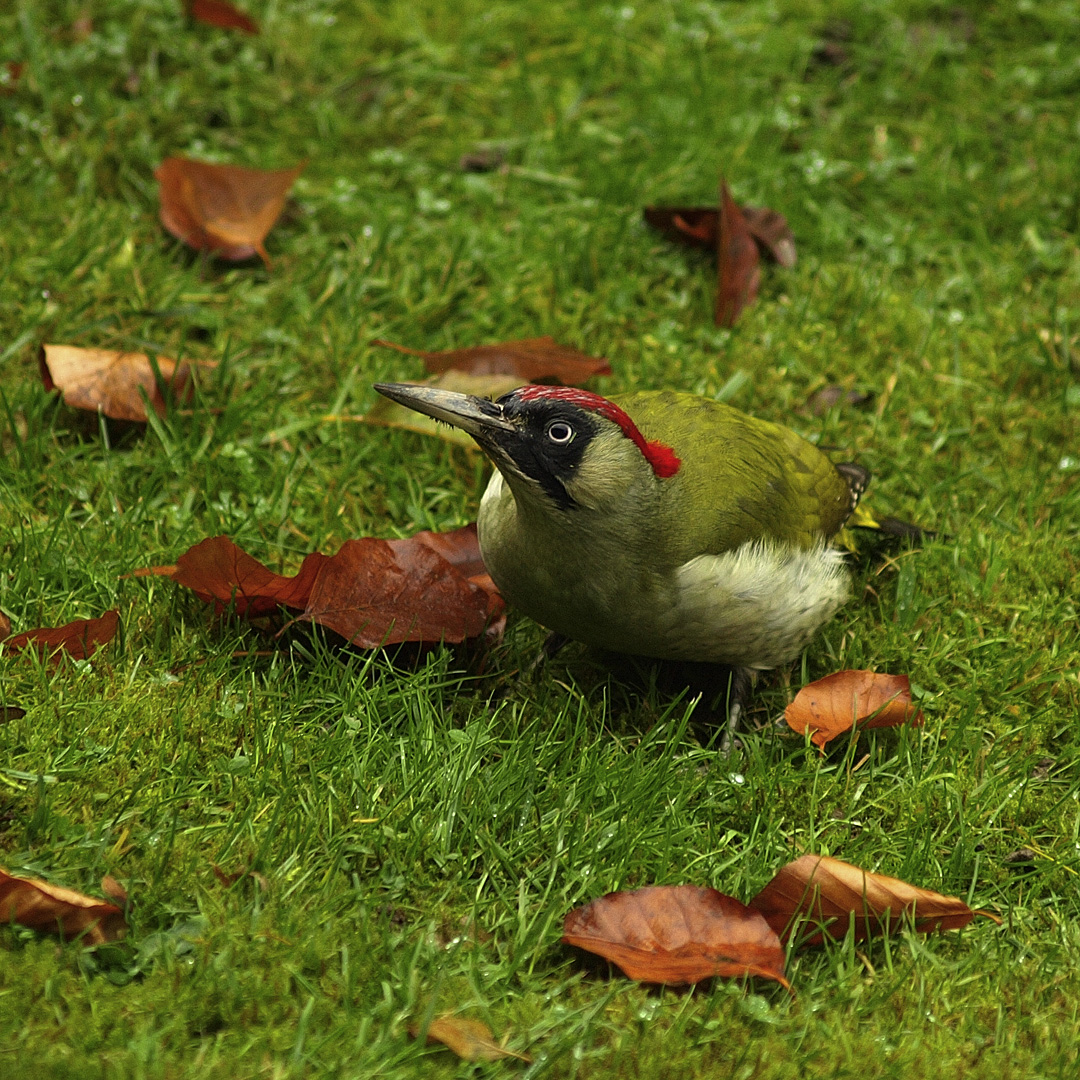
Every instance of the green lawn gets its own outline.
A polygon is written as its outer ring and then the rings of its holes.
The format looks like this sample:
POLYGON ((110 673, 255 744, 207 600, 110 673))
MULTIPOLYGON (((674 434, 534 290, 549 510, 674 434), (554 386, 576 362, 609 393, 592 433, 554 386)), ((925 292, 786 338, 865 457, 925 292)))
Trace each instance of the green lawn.
POLYGON ((120 609, 122 633, 91 661, 51 666, 0 655, 0 703, 27 709, 0 727, 0 866, 95 894, 105 872, 124 882, 134 902, 128 946, 93 952, 15 927, 0 927, 0 1074, 11 1078, 187 1078, 424 1076, 1065 1078, 1080 1068, 1080 630, 1076 621, 1080 548, 1080 2, 761 1, 519 4, 476 0, 242 0, 264 29, 258 38, 188 23, 177 0, 12 0, 0 10, 0 59, 27 65, 10 94, 0 84, 0 605, 17 631, 120 609), (546 334, 612 362, 598 390, 669 387, 720 396, 872 468, 871 508, 936 530, 922 546, 862 547, 855 597, 793 669, 762 680, 743 745, 731 758, 650 665, 614 670, 578 647, 565 650, 534 683, 522 678, 544 631, 520 617, 483 665, 463 651, 348 655, 308 633, 274 644, 249 624, 221 619, 170 580, 123 577, 222 532, 278 570, 354 537, 452 528, 473 520, 488 468, 478 455, 411 433, 323 420, 370 407, 372 381, 420 377, 421 361, 369 345, 377 337, 434 350, 546 334), (648 989, 586 962, 558 942, 565 911, 610 890, 654 883, 707 883, 746 900, 790 857, 821 851, 1000 912, 1005 924, 799 952, 788 963, 796 997, 768 984, 706 983, 693 992, 648 989), (268 245, 274 267, 206 261, 171 239, 158 224, 154 166, 171 153, 270 169, 309 162, 268 245), (730 332, 712 325, 713 265, 644 229, 642 205, 713 202, 722 170, 739 200, 783 211, 799 244, 796 269, 765 268, 760 299, 730 332), (68 409, 41 387, 36 350, 44 341, 221 361, 189 411, 133 428, 68 409), (824 757, 773 723, 800 683, 848 666, 910 674, 927 719, 923 730, 873 733, 824 757), (468 1064, 409 1038, 408 1025, 449 1009, 483 1020, 535 1063, 468 1064), (806 399, 832 382, 877 394, 871 404, 812 415, 806 399), (459 156, 492 142, 505 148, 506 171, 463 173, 459 156), (257 871, 225 888, 213 869, 257 871))

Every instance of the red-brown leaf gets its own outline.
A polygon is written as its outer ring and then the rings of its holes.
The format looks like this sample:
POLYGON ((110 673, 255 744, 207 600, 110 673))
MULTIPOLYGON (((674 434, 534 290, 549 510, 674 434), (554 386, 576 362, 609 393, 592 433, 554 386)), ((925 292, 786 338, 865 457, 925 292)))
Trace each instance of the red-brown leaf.
POLYGON ((812 742, 821 749, 831 740, 857 726, 861 728, 878 728, 896 726, 906 723, 916 727, 923 725, 923 715, 911 702, 910 683, 907 675, 894 676, 865 670, 847 670, 832 674, 803 687, 785 711, 785 720, 792 729, 801 735, 810 729, 812 742))
POLYGON ((324 625, 362 649, 403 642, 460 642, 482 634, 490 623, 501 618, 505 606, 499 594, 488 591, 482 584, 465 576, 423 540, 416 537, 405 540, 351 539, 321 568, 302 618, 324 625))
POLYGON ((232 603, 238 615, 254 618, 269 614, 281 606, 302 610, 306 605, 319 570, 329 557, 318 553, 308 554, 296 575, 290 577, 275 573, 234 544, 227 536, 217 536, 201 541, 179 557, 170 576, 180 584, 190 588, 205 602, 214 602, 219 612, 232 603))
MULTIPOLYGON (((718 246, 720 217, 718 209, 705 207, 646 207, 643 212, 644 219, 649 226, 661 232, 671 240, 691 246, 715 252, 718 246)), ((794 266, 797 260, 794 238, 785 217, 777 211, 745 205, 740 208, 749 231, 758 245, 760 254, 767 255, 785 267, 794 266)))
POLYGON ((844 937, 851 925, 857 940, 884 933, 897 931, 906 917, 913 919, 916 929, 923 932, 961 928, 971 922, 976 915, 983 915, 1000 924, 1000 919, 991 913, 971 910, 962 900, 910 885, 902 880, 872 873, 828 856, 804 855, 781 869, 748 905, 763 916, 776 933, 786 941, 804 919, 816 932, 800 943, 820 944, 825 933, 834 938, 844 937))
POLYGON ((567 385, 578 385, 597 375, 609 375, 613 372, 606 359, 592 357, 568 346, 561 345, 549 336, 517 340, 497 344, 434 352, 414 349, 380 339, 372 343, 424 358, 427 371, 437 374, 451 369, 473 375, 508 375, 520 378, 524 382, 557 382, 567 385))
POLYGON ((741 210, 749 230, 761 250, 769 255, 782 266, 790 268, 797 263, 797 253, 793 234, 785 217, 777 211, 762 207, 742 206, 741 210))
POLYGON ((258 254, 269 268, 270 260, 263 241, 283 210, 288 192, 305 166, 301 164, 293 169, 269 171, 214 164, 170 156, 154 172, 159 183, 160 220, 170 233, 197 250, 210 250, 226 260, 243 260, 258 254))
POLYGON ((260 33, 258 25, 253 19, 226 0, 188 0, 187 5, 188 14, 194 19, 216 27, 228 29, 238 29, 252 35, 260 33))
MULTIPOLYGON (((38 360, 46 390, 60 390, 68 407, 101 412, 113 419, 146 423, 147 415, 143 394, 160 417, 166 414, 166 393, 181 401, 189 399, 191 394, 191 364, 162 357, 156 358, 160 381, 148 356, 140 353, 45 344, 38 360)), ((214 363, 206 362, 198 366, 214 367, 214 363)))
POLYGON ((81 935, 84 944, 96 945, 122 938, 128 929, 121 909, 113 904, 38 880, 14 877, 0 870, 0 923, 15 922, 32 929, 59 932, 68 940, 81 935))
POLYGON ((0 641, 2 641, 10 635, 11 631, 11 624, 9 618, 0 610, 0 641))
POLYGON ((721 189, 718 240, 718 278, 715 307, 715 321, 718 326, 732 327, 743 309, 755 299, 760 281, 760 259, 757 246, 751 235, 745 218, 732 197, 726 181, 721 181, 721 189))
POLYGON ((498 635, 504 623, 505 604, 483 567, 474 524, 448 533, 423 532, 404 540, 365 539, 348 541, 332 556, 309 554, 294 577, 275 574, 224 536, 202 541, 179 558, 175 567, 149 568, 153 571, 172 571, 169 576, 221 610, 232 602, 238 614, 251 618, 265 615, 282 606, 303 612, 299 618, 326 626, 361 648, 404 642, 460 642, 485 632, 498 635))
POLYGON ((118 611, 114 609, 105 612, 101 617, 87 620, 77 620, 56 628, 45 627, 33 629, 6 639, 3 643, 4 652, 13 653, 29 645, 36 647, 41 655, 46 656, 62 650, 75 659, 85 659, 92 655, 98 646, 106 644, 114 637, 118 627, 118 611))
POLYGON ((686 885, 649 887, 632 891, 611 893, 566 915, 562 941, 602 956, 618 965, 629 978, 651 983, 688 984, 712 977, 741 977, 750 975, 773 979, 788 987, 784 971, 784 952, 776 935, 758 912, 752 911, 735 899, 707 887, 686 885))

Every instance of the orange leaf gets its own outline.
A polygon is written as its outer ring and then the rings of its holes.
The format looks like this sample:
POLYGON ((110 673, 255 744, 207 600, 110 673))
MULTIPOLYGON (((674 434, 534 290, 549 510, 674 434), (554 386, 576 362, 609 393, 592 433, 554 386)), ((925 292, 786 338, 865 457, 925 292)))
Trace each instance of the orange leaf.
POLYGON ((504 607, 501 596, 463 574, 419 535, 405 540, 381 540, 370 538, 349 541, 322 567, 301 618, 326 626, 362 649, 403 642, 436 642, 459 643, 482 634, 491 622, 500 625, 504 607))
POLYGON ((128 929, 121 908, 102 900, 98 900, 68 889, 54 886, 40 880, 14 877, 0 870, 0 922, 15 922, 34 930, 59 931, 65 938, 70 939, 81 935, 85 944, 96 945, 122 938, 128 929))
MULTIPOLYGON (((450 1014, 446 1014, 432 1020, 427 1030, 427 1041, 440 1043, 448 1047, 460 1058, 469 1062, 492 1061, 510 1057, 527 1062, 532 1061, 529 1057, 510 1051, 495 1041, 491 1029, 483 1022, 450 1014)), ((414 1038, 419 1037, 421 1029, 419 1025, 411 1025, 409 1031, 414 1038)))
POLYGON ((254 618, 273 612, 280 606, 302 609, 306 604, 319 569, 328 557, 318 553, 308 554, 296 576, 290 577, 276 574, 234 544, 227 536, 217 536, 202 541, 180 556, 170 576, 180 584, 191 589, 205 602, 213 602, 219 611, 232 603, 238 615, 254 618))
POLYGON ((732 197, 726 181, 721 181, 721 189, 718 240, 718 278, 714 318, 717 325, 730 327, 734 325, 743 309, 755 299, 760 281, 759 253, 751 235, 745 218, 732 197))
POLYGON ((916 727, 923 725, 923 715, 911 702, 909 677, 905 675, 894 676, 865 670, 848 670, 835 673, 803 687, 785 711, 786 722, 797 733, 812 732, 811 741, 822 750, 829 741, 857 726, 861 728, 877 728, 897 726, 906 722, 916 727))
POLYGON ((154 172, 159 183, 160 220, 170 233, 197 250, 211 250, 227 260, 244 260, 258 253, 268 268, 271 261, 262 243, 283 210, 288 192, 305 165, 286 170, 268 171, 214 164, 170 156, 154 172))
POLYGON ((433 352, 413 349, 377 338, 373 343, 408 354, 423 357, 427 371, 438 374, 451 369, 473 375, 510 375, 521 379, 525 382, 556 381, 566 385, 578 385, 595 375, 609 375, 613 372, 606 359, 592 357, 571 347, 562 345, 549 336, 488 345, 433 352))
POLYGON ((260 33, 258 24, 250 17, 225 0, 187 0, 187 13, 194 19, 216 27, 228 29, 238 29, 252 35, 260 33))
POLYGON ((101 617, 87 620, 76 620, 57 628, 38 628, 10 637, 3 642, 3 651, 13 653, 30 644, 34 645, 43 656, 62 650, 75 659, 85 659, 94 653, 97 647, 111 641, 118 629, 118 610, 112 609, 104 613, 101 617))
POLYGON ((690 984, 713 976, 738 977, 750 975, 772 979, 789 988, 784 972, 784 953, 776 935, 759 913, 712 888, 685 885, 648 887, 632 891, 611 893, 566 915, 562 941, 602 956, 618 965, 629 978, 651 983, 690 984))
MULTIPOLYGON (((191 396, 191 364, 162 357, 156 358, 160 381, 149 358, 145 354, 45 344, 38 360, 46 390, 60 390, 68 407, 101 412, 113 419, 146 423, 147 415, 143 394, 159 416, 165 416, 167 391, 180 401, 191 396)), ((214 367, 214 362, 203 362, 199 366, 214 367)))
POLYGON ((984 915, 1001 925, 998 917, 985 911, 973 911, 960 899, 913 886, 899 879, 867 872, 860 868, 827 856, 805 855, 783 867, 750 903, 785 940, 791 935, 797 920, 806 920, 819 931, 801 944, 820 944, 825 933, 834 938, 843 937, 852 925, 856 940, 898 929, 906 916, 913 919, 917 930, 924 932, 961 928, 971 922, 976 915, 984 915))

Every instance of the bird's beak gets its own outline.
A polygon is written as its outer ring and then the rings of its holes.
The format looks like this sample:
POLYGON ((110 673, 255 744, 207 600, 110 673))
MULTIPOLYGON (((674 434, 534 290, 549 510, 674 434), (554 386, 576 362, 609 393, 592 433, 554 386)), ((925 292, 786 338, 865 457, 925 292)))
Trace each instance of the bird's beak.
POLYGON ((423 414, 461 429, 486 446, 490 446, 494 437, 503 432, 515 432, 516 428, 504 415, 502 406, 483 398, 421 385, 397 383, 375 383, 374 389, 394 402, 423 414))

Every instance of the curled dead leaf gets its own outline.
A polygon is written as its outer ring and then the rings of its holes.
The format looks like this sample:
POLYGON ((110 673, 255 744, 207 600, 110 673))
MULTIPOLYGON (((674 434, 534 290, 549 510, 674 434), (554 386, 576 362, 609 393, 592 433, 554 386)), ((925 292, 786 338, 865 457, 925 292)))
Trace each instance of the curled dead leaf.
POLYGON ((128 894, 126 890, 116 879, 109 875, 104 875, 101 880, 101 891, 112 901, 116 904, 122 907, 128 903, 128 894))
POLYGON ((760 280, 760 257, 745 218, 732 197, 725 180, 721 184, 718 242, 718 278, 714 316, 717 326, 732 327, 744 308, 756 298, 760 280))
MULTIPOLYGON (((649 226, 661 232, 673 241, 716 253, 719 238, 720 212, 716 207, 648 207, 643 210, 643 218, 649 226)), ((758 246, 760 254, 767 256, 785 267, 793 267, 797 261, 797 253, 793 234, 785 216, 772 209, 742 205, 740 209, 748 230, 758 246)))
POLYGON ((790 989, 784 973, 784 952, 776 935, 762 916, 737 900, 708 887, 685 885, 646 887, 638 890, 611 893, 566 914, 562 941, 597 954, 617 964, 628 977, 643 982, 682 985, 713 977, 756 976, 771 979, 790 989))
MULTIPOLYGON (((445 1014, 432 1020, 426 1031, 427 1043, 438 1042, 452 1050, 459 1058, 470 1062, 499 1060, 503 1058, 510 1057, 526 1062, 532 1061, 529 1057, 507 1049, 505 1045, 496 1042, 490 1028, 484 1022, 451 1014, 445 1014)), ((408 1030, 413 1038, 420 1038, 422 1027, 418 1024, 412 1024, 408 1030)))
POLYGON ((851 926, 857 940, 898 930, 907 918, 912 920, 916 929, 923 932, 962 928, 981 914, 1000 924, 1001 920, 989 912, 972 910, 962 900, 908 884, 902 880, 873 873, 829 856, 805 855, 783 867, 750 903, 785 941, 805 924, 810 936, 799 939, 801 944, 820 944, 825 934, 835 938, 843 937, 851 926))
POLYGON ((85 945, 96 945, 118 940, 126 934, 127 926, 122 910, 113 904, 35 879, 14 877, 0 870, 0 923, 14 922, 35 930, 59 932, 68 940, 79 936, 85 945))
POLYGON ((264 247, 264 240, 283 210, 287 194, 307 163, 291 169, 270 171, 215 164, 170 156, 154 172, 159 183, 160 221, 170 233, 196 250, 212 251, 222 258, 234 261, 246 259, 258 254, 269 269, 270 259, 264 247))
POLYGON ((108 643, 115 636, 118 626, 118 610, 112 609, 95 619, 76 620, 57 628, 44 627, 33 629, 8 638, 2 642, 3 652, 14 653, 32 644, 42 656, 50 656, 62 650, 74 659, 86 659, 94 653, 98 646, 108 643))
POLYGON ((567 385, 578 385, 597 375, 609 375, 613 372, 607 359, 593 357, 569 346, 563 346, 548 336, 496 344, 433 352, 414 349, 380 339, 371 343, 408 354, 422 357, 429 372, 439 374, 452 370, 475 376, 510 376, 518 380, 517 384, 555 381, 567 385))
MULTIPOLYGON (((160 417, 166 414, 167 394, 178 400, 188 400, 191 395, 192 364, 185 361, 179 363, 166 357, 158 357, 155 364, 146 354, 45 344, 38 360, 46 390, 60 390, 68 407, 101 412, 112 419, 146 423, 146 400, 160 417)), ((199 362, 198 367, 216 367, 214 362, 199 362)))
POLYGON ((799 735, 811 730, 811 741, 822 750, 829 741, 857 726, 861 728, 879 728, 896 726, 907 723, 915 727, 923 726, 923 714, 912 704, 909 676, 881 674, 865 670, 849 670, 838 672, 803 687, 785 711, 785 721, 799 735))

